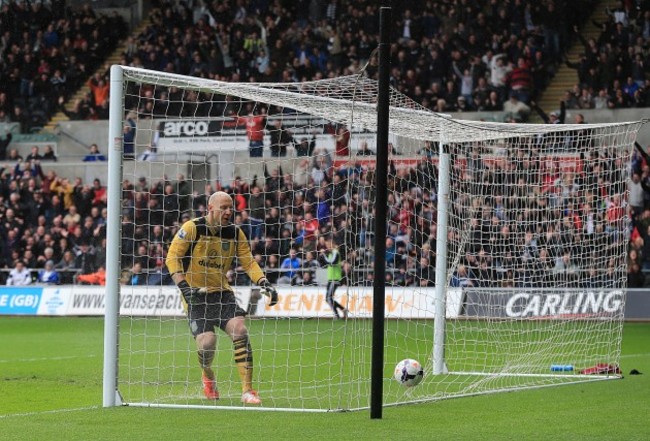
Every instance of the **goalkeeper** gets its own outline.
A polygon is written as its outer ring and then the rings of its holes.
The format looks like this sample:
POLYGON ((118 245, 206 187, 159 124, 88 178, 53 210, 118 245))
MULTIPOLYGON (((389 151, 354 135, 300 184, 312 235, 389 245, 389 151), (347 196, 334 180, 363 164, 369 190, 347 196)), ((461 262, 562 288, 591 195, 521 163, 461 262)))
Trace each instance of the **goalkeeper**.
POLYGON ((246 404, 261 404, 261 400, 252 386, 252 351, 244 318, 246 311, 237 305, 234 293, 227 280, 226 273, 230 269, 233 258, 237 258, 251 279, 262 288, 261 292, 269 297, 271 306, 278 302, 277 292, 270 284, 252 255, 246 236, 240 228, 230 222, 233 212, 233 201, 226 192, 216 192, 208 199, 208 212, 206 216, 190 220, 183 224, 171 243, 166 260, 166 264, 173 279, 181 292, 191 331, 197 344, 199 362, 202 369, 202 379, 205 397, 216 401, 219 396, 212 364, 216 348, 216 328, 220 328, 231 338, 234 348, 234 358, 242 384, 242 402, 246 404))

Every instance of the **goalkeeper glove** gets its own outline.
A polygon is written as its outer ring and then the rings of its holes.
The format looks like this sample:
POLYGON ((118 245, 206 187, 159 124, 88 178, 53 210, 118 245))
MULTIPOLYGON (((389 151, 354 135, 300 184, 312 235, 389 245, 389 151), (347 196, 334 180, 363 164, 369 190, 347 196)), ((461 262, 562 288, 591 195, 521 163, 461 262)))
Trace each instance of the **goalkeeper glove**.
POLYGON ((189 285, 187 281, 183 280, 177 284, 178 287, 181 293, 187 304, 192 304, 196 296, 207 293, 207 288, 194 288, 189 285))
POLYGON ((261 288, 260 293, 270 298, 269 306, 273 306, 277 304, 278 300, 278 294, 276 289, 269 283, 267 279, 262 279, 259 284, 261 288))

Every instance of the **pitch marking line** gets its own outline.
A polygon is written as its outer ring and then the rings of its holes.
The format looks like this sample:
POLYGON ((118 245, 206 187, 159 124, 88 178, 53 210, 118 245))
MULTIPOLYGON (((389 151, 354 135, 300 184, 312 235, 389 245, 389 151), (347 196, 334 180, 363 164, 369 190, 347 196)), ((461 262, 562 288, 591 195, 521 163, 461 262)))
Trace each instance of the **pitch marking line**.
POLYGON ((625 359, 623 358, 628 358, 645 357, 650 356, 650 353, 643 353, 639 354, 633 354, 621 355, 620 358, 625 359))
POLYGON ((0 419, 4 419, 12 417, 26 417, 42 415, 49 414, 53 414, 70 412, 74 412, 90 410, 98 409, 100 406, 89 406, 89 407, 62 409, 50 410, 46 411, 34 412, 20 413, 14 414, 0 415, 0 419))
POLYGON ((88 358, 94 358, 98 355, 87 355, 85 356, 71 356, 49 357, 32 358, 18 359, 0 359, 0 363, 17 363, 29 362, 52 361, 58 361, 75 359, 88 358))

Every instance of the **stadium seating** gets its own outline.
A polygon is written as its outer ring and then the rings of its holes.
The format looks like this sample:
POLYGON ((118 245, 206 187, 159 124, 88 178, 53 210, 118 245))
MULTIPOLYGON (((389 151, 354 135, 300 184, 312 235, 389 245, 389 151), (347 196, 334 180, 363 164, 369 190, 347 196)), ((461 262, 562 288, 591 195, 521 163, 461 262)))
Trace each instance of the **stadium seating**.
MULTIPOLYGON (((580 82, 562 98, 568 109, 644 107, 650 105, 650 72, 646 62, 650 37, 650 6, 647 2, 625 3, 610 9, 601 35, 594 41, 582 41, 578 30, 590 19, 586 13, 601 3, 594 0, 556 3, 555 10, 542 2, 481 2, 472 0, 444 2, 403 1, 394 6, 394 39, 391 84, 423 106, 442 112, 501 110, 511 96, 532 106, 557 70, 566 63, 564 53, 574 42, 585 45, 585 56, 567 63, 579 73, 580 82)), ((243 8, 227 8, 228 1, 190 10, 185 2, 162 1, 151 13, 143 31, 125 40, 123 64, 230 81, 302 81, 354 73, 368 61, 377 42, 378 7, 375 2, 344 0, 335 3, 308 1, 287 2, 282 9, 269 1, 242 1, 243 8)), ((125 24, 116 16, 103 16, 90 9, 58 11, 36 2, 28 8, 18 1, 4 6, 0 13, 0 23, 15 23, 0 40, 2 59, 0 67, 0 121, 17 123, 20 133, 36 132, 82 84, 89 84, 92 93, 65 112, 70 119, 99 119, 107 117, 106 77, 93 75, 108 53, 125 37, 125 24), (32 21, 19 20, 27 14, 40 18, 32 21), (29 21, 35 28, 24 28, 29 21)), ((92 180, 57 184, 48 163, 5 162, 0 150, 0 214, 3 220, 0 230, 0 284, 18 257, 24 260, 28 249, 34 257, 25 263, 35 271, 46 264, 45 250, 52 247, 56 268, 94 274, 104 256, 104 201, 92 180), (81 220, 65 220, 74 204, 81 220), (66 251, 72 251, 78 262, 65 262, 66 251), (37 176, 36 187, 29 187, 29 176, 37 176), (11 193, 20 193, 20 202, 12 201, 11 193), (16 218, 7 224, 9 209, 16 218)), ((201 195, 186 209, 143 230, 137 219, 157 218, 166 198, 156 183, 125 183, 125 254, 133 254, 121 264, 128 271, 137 263, 155 276, 148 283, 170 283, 162 265, 166 246, 183 216, 200 214, 201 195)), ((413 230, 426 232, 421 237, 409 236, 398 216, 391 220, 390 228, 396 260, 391 260, 389 282, 399 285, 432 284, 434 257, 425 251, 436 249, 427 224, 413 230)), ((355 261, 355 283, 371 283, 370 264, 373 257, 366 242, 373 229, 364 221, 363 205, 351 208, 352 234, 344 244, 347 258, 355 261)), ((268 271, 281 275, 279 264, 292 246, 301 251, 299 235, 278 228, 254 245, 268 271)), ((644 217, 630 243, 633 264, 650 271, 650 242, 644 217)), ((496 287, 507 276, 508 268, 485 272, 479 261, 466 261, 467 277, 496 287)), ((279 217, 266 213, 274 223, 284 224, 289 210, 298 222, 305 214, 292 205, 294 189, 283 188, 284 199, 272 202, 278 207, 279 217)), ((307 283, 317 277, 318 257, 302 254, 305 271, 291 283, 307 283)), ((335 213, 320 223, 321 234, 335 233, 342 227, 335 213)), ((327 170, 326 194, 335 194, 337 169, 327 170)), ((314 206, 314 187, 301 188, 314 206)), ((222 182, 220 186, 236 195, 238 186, 222 182)), ((397 198, 410 186, 392 188, 397 198)), ((272 181, 256 182, 264 193, 272 181)), ((587 284, 588 274, 576 278, 576 284, 587 284)), ((370 75, 377 73, 372 61, 367 68, 370 75)), ((417 183, 418 166, 409 171, 417 183)), ((237 219, 246 227, 244 209, 237 219)), ((183 182, 172 181, 175 191, 183 182)), ((134 108, 142 115, 150 110, 134 108)), ((244 281, 235 270, 232 277, 244 281)), ((511 116, 524 121, 527 116, 511 116)), ((244 206, 250 194, 244 193, 244 206)), ((365 179, 364 173, 353 179, 365 179)))

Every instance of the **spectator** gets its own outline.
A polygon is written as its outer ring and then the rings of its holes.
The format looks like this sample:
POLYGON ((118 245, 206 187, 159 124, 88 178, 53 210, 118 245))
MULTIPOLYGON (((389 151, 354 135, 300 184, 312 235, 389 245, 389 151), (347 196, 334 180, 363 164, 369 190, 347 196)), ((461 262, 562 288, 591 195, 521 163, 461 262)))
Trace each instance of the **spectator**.
POLYGON ((252 239, 260 239, 262 236, 262 228, 265 217, 266 219, 265 208, 265 203, 264 196, 259 187, 255 185, 251 189, 251 194, 249 197, 249 218, 251 223, 252 239))
POLYGON ((295 144, 296 154, 298 156, 305 156, 312 157, 313 153, 316 143, 316 138, 314 134, 311 139, 311 141, 305 137, 301 139, 299 143, 295 144))
POLYGON ((136 125, 134 118, 134 116, 131 112, 127 115, 126 122, 123 127, 123 159, 135 159, 135 147, 136 125))
POLYGON ((76 205, 71 205, 68 209, 67 214, 63 218, 63 224, 70 229, 74 226, 79 224, 81 220, 81 216, 77 211, 76 205))
POLYGON ((91 91, 93 95, 94 101, 94 107, 102 107, 109 97, 109 84, 105 77, 99 73, 95 73, 95 75, 88 80, 87 84, 91 91))
POLYGON ((9 154, 6 159, 7 161, 12 162, 23 162, 24 160, 23 156, 19 153, 17 149, 13 148, 9 151, 9 154))
POLYGON ((294 284, 294 281, 298 274, 298 270, 300 270, 302 266, 302 261, 297 255, 296 250, 292 248, 289 252, 289 256, 283 260, 280 266, 281 271, 280 276, 277 281, 278 284, 294 284))
POLYGON ((386 242, 386 246, 385 259, 387 267, 394 267, 396 266, 395 262, 397 253, 397 248, 395 242, 393 238, 387 237, 386 242))
POLYGON ((301 285, 304 286, 317 286, 318 284, 314 277, 312 273, 308 271, 303 271, 301 277, 301 285))
POLYGON ((76 265, 75 256, 71 250, 63 250, 63 254, 59 262, 55 265, 54 269, 60 274, 61 284, 72 284, 76 273, 78 271, 78 267, 76 265))
POLYGON ((31 272, 25 265, 21 260, 15 261, 15 267, 9 273, 6 283, 6 285, 11 286, 21 286, 30 285, 32 282, 32 277, 31 272))
POLYGON ((45 145, 44 150, 42 158, 43 161, 52 161, 56 162, 57 158, 55 154, 51 145, 45 145))
POLYGON ((557 281, 561 282, 572 281, 576 280, 579 275, 580 268, 572 257, 570 250, 565 250, 562 255, 557 257, 554 269, 555 276, 557 281))
POLYGON ((40 161, 44 157, 40 155, 38 146, 32 146, 30 154, 27 155, 25 159, 26 162, 35 161, 40 161))
POLYGON ((336 129, 335 140, 335 154, 338 156, 349 156, 350 152, 349 148, 350 138, 350 132, 345 126, 341 125, 336 129))
POLYGON ((430 264, 429 260, 426 256, 422 256, 419 261, 416 271, 416 285, 422 287, 430 287, 435 286, 435 270, 430 264))
POLYGON ((450 281, 450 287, 459 287, 463 288, 476 286, 475 285, 472 274, 465 265, 459 265, 457 268, 450 281))
POLYGON ((316 244, 319 227, 318 221, 311 212, 306 212, 303 220, 299 221, 299 226, 301 230, 300 238, 296 240, 302 245, 302 247, 305 252, 312 251, 316 250, 316 244))
POLYGON ((70 182, 68 178, 57 177, 51 182, 49 190, 54 194, 58 195, 63 201, 63 206, 66 210, 74 203, 73 199, 74 187, 70 182))
POLYGON ((483 58, 484 63, 486 63, 490 72, 490 78, 489 83, 494 89, 500 101, 503 101, 503 97, 505 96, 506 84, 506 78, 508 74, 512 69, 512 67, 506 63, 506 53, 501 53, 493 56, 489 51, 483 58))
POLYGON ((90 274, 95 272, 98 270, 95 266, 94 250, 90 246, 89 240, 83 237, 76 246, 76 254, 74 266, 80 270, 81 274, 90 274))
POLYGON ((641 271, 639 265, 636 263, 634 263, 629 266, 628 265, 627 284, 628 288, 643 288, 645 285, 645 275, 641 271))
POLYGON ((69 109, 64 106, 65 102, 65 97, 61 96, 58 101, 59 110, 63 112, 70 120, 83 120, 90 119, 90 104, 88 100, 75 99, 72 109, 69 109))
POLYGON ((104 155, 100 153, 98 146, 99 145, 92 143, 94 144, 91 144, 89 153, 85 156, 84 157, 82 161, 87 162, 106 161, 107 159, 104 155))
POLYGON ((517 60, 517 66, 515 67, 507 74, 506 81, 510 89, 510 94, 515 94, 518 100, 529 104, 532 93, 533 80, 528 63, 524 57, 519 57, 517 60))
POLYGON ((529 106, 526 103, 519 100, 517 94, 512 93, 509 100, 505 102, 503 109, 507 114, 506 118, 511 118, 515 122, 523 122, 527 121, 531 110, 529 106))
POLYGON ((139 262, 135 262, 130 270, 125 272, 122 277, 122 283, 126 285, 135 286, 142 286, 148 284, 147 275, 143 270, 142 264, 139 262))
POLYGON ((488 96, 488 98, 484 105, 484 110, 489 111, 499 111, 503 110, 503 104, 498 95, 496 91, 491 91, 488 96))
POLYGON ((97 271, 92 273, 86 274, 81 274, 77 276, 77 281, 82 284, 94 285, 98 285, 105 286, 106 282, 106 272, 104 266, 100 266, 97 271))
POLYGON ((283 127, 282 120, 279 119, 274 122, 274 129, 270 130, 270 144, 271 156, 276 157, 282 157, 287 155, 287 150, 288 146, 293 145, 294 141, 291 131, 283 127))
POLYGON ((155 162, 158 160, 157 147, 153 144, 149 144, 146 148, 138 158, 139 161, 146 161, 155 162))
POLYGON ((170 274, 166 266, 165 267, 161 260, 152 273, 147 274, 147 284, 151 286, 170 285, 174 284, 170 274))
POLYGON ((262 106, 259 109, 259 113, 256 113, 252 110, 246 118, 246 132, 249 143, 249 153, 250 157, 262 157, 264 140, 264 129, 266 125, 266 108, 262 106))
POLYGON ((18 123, 19 129, 19 134, 26 134, 30 133, 29 120, 29 116, 25 111, 24 107, 19 105, 15 105, 12 113, 10 116, 11 123, 12 122, 18 123))
POLYGON ((102 186, 100 179, 97 178, 93 180, 92 193, 92 206, 99 207, 104 207, 107 205, 106 194, 106 187, 102 186))
POLYGON ((532 109, 536 111, 546 124, 564 124, 566 116, 566 109, 565 102, 561 100, 560 105, 560 111, 552 111, 548 116, 535 102, 531 102, 532 109))
POLYGON ((44 269, 39 270, 37 279, 38 283, 41 283, 51 285, 56 285, 60 284, 60 279, 59 274, 54 268, 54 262, 51 260, 46 261, 44 269))

